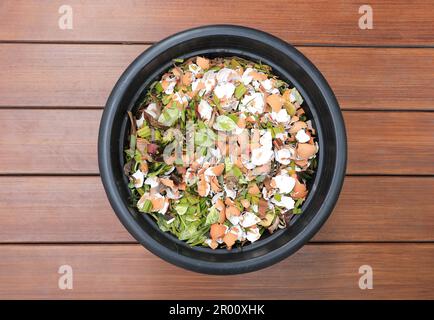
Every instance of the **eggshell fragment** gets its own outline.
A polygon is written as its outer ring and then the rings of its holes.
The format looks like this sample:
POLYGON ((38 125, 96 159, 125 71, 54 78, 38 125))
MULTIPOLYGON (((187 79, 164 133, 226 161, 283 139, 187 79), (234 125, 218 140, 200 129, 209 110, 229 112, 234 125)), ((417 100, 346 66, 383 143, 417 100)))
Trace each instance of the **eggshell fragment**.
POLYGON ((284 149, 277 150, 275 153, 275 157, 276 161, 284 165, 289 165, 293 156, 293 150, 289 148, 282 148, 284 149))
POLYGON ((219 176, 222 175, 223 171, 224 171, 225 165, 222 163, 212 168, 212 170, 215 176, 219 176))
POLYGON ((293 175, 293 177, 295 180, 295 185, 292 192, 291 191, 291 196, 293 199, 297 199, 304 198, 307 194, 308 193, 307 190, 306 185, 302 183, 298 180, 297 175, 293 175))
POLYGON ((222 209, 224 210, 219 211, 219 216, 218 223, 222 224, 224 223, 226 219, 225 208, 222 209))
POLYGON ((246 118, 242 117, 239 117, 238 121, 237 122, 237 126, 242 129, 244 129, 246 126, 246 118))
POLYGON ((211 239, 216 240, 220 238, 224 237, 227 228, 225 225, 217 223, 213 224, 212 224, 210 228, 210 233, 211 239))
POLYGON ((306 143, 310 141, 311 137, 311 136, 304 131, 303 129, 298 131, 295 137, 298 142, 302 143, 306 143))
POLYGON ((212 191, 216 192, 220 192, 221 190, 221 189, 220 185, 216 176, 212 176, 211 178, 210 176, 210 186, 212 191))
POLYGON ((228 197, 225 199, 225 204, 228 206, 232 206, 234 205, 234 201, 228 197))
POLYGON ((171 179, 165 178, 160 178, 160 182, 164 185, 171 188, 172 189, 176 188, 175 187, 174 183, 171 179))
POLYGON ((182 71, 179 67, 175 67, 170 71, 176 76, 174 77, 179 77, 177 78, 181 77, 182 73, 182 71))
POLYGON ((301 169, 299 170, 303 170, 307 168, 309 164, 309 161, 307 159, 303 159, 301 160, 296 160, 294 161, 296 165, 301 169))
POLYGON ((183 74, 181 78, 181 83, 186 86, 188 86, 192 83, 193 79, 193 74, 191 72, 187 72, 183 74))
POLYGON ((134 184, 135 188, 141 188, 143 186, 144 180, 144 174, 141 170, 137 170, 132 176, 134 180, 134 184))
POLYGON ((286 196, 281 196, 281 198, 282 199, 278 200, 275 198, 272 199, 272 203, 280 207, 284 207, 285 209, 290 210, 294 208, 294 204, 295 204, 294 200, 290 197, 286 196))
POLYGON ((298 121, 294 123, 289 130, 290 133, 293 134, 297 133, 299 130, 307 128, 307 124, 305 122, 301 121, 298 121))
POLYGON ((165 199, 163 198, 165 197, 159 197, 157 198, 151 198, 150 200, 152 204, 152 211, 157 211, 161 210, 164 206, 165 199))
POLYGON ((250 227, 246 234, 246 236, 247 240, 248 240, 253 243, 253 242, 257 241, 260 237, 259 227, 258 229, 255 225, 255 227, 250 227))
POLYGON ((204 70, 208 69, 209 67, 210 62, 209 59, 208 59, 201 57, 197 57, 196 62, 197 65, 204 70))
POLYGON ((253 80, 262 81, 267 80, 268 77, 267 76, 265 73, 259 72, 254 70, 249 73, 249 76, 251 76, 253 80))
POLYGON ((148 165, 146 161, 142 161, 140 165, 140 170, 142 171, 144 175, 147 175, 148 171, 148 165))
POLYGON ((267 102, 271 107, 274 112, 278 112, 281 110, 282 106, 282 99, 280 95, 278 94, 271 94, 273 95, 269 95, 266 99, 267 102))
POLYGON ((218 247, 218 243, 214 240, 211 240, 209 244, 210 248, 214 249, 213 250, 217 248, 218 247))
POLYGON ((277 175, 271 179, 270 185, 274 188, 280 189, 279 190, 279 192, 283 194, 288 193, 292 191, 294 186, 295 186, 295 179, 289 176, 285 172, 281 174, 277 175))
POLYGON ((266 212, 268 208, 268 201, 265 201, 267 200, 261 198, 259 201, 258 209, 258 213, 261 218, 264 218, 266 214, 266 212))
POLYGON ((245 209, 249 208, 250 204, 250 201, 246 199, 243 199, 240 201, 244 208, 247 208, 245 209))
POLYGON ((219 200, 218 198, 215 204, 216 209, 220 211, 226 208, 225 207, 225 206, 223 201, 219 198, 219 200))
POLYGON ((233 216, 240 216, 240 211, 236 206, 232 205, 233 206, 228 206, 226 209, 226 218, 229 219, 233 216))
POLYGON ((252 195, 258 195, 260 193, 259 186, 258 188, 257 183, 256 185, 255 183, 251 185, 248 190, 248 193, 252 195))
POLYGON ((312 157, 317 151, 317 149, 315 145, 307 143, 299 143, 296 150, 298 158, 303 159, 308 159, 312 157))
POLYGON ((238 238, 238 233, 236 230, 232 230, 226 234, 225 235, 223 238, 223 240, 226 245, 228 249, 231 249, 232 247, 235 243, 238 238))
POLYGON ((261 221, 261 219, 253 213, 249 212, 247 212, 242 215, 242 220, 240 224, 245 228, 247 228, 255 225, 261 221))
POLYGON ((200 196, 205 197, 209 194, 210 189, 210 185, 207 183, 204 175, 201 175, 199 179, 198 186, 198 192, 200 196))

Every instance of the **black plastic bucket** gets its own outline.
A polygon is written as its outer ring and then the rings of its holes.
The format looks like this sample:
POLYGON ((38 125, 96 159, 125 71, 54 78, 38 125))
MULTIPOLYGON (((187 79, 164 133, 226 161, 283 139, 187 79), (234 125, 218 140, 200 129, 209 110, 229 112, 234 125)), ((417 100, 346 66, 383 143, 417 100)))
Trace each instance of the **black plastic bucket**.
POLYGON ((336 203, 344 180, 347 155, 346 135, 343 118, 337 101, 327 82, 313 64, 295 48, 283 41, 269 34, 253 29, 238 26, 222 25, 200 27, 184 31, 169 37, 154 45, 139 56, 125 71, 113 89, 105 107, 100 126, 98 146, 99 167, 103 184, 109 200, 116 214, 126 228, 144 247, 165 260, 179 266, 198 272, 214 274, 232 274, 248 272, 269 266, 289 256, 311 239, 327 219, 336 203), (271 66, 274 74, 297 87, 305 100, 304 109, 312 120, 317 133, 319 148, 317 173, 310 185, 310 192, 303 206, 303 213, 292 220, 291 225, 242 248, 212 250, 208 248, 198 247, 191 247, 170 234, 161 231, 151 217, 141 214, 130 206, 128 180, 124 173, 124 149, 129 127, 127 112, 136 108, 146 87, 161 76, 172 64, 174 58, 187 58, 199 55, 209 57, 226 56, 239 56, 256 61, 260 61, 271 66))

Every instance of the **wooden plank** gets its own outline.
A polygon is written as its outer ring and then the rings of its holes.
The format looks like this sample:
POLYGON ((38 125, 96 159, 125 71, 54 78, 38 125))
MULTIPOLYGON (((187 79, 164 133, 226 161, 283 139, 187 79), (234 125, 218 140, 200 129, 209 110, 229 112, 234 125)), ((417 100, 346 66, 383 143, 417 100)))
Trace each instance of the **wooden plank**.
POLYGON ((18 110, 2 109, 0 113, 0 167, 1 173, 57 173, 78 174, 97 173, 97 140, 101 110, 28 110, 22 109, 18 110))
POLYGON ((402 174, 413 175, 434 173, 434 150, 433 146, 434 138, 434 117, 434 113, 418 112, 414 113, 400 112, 346 112, 344 116, 347 128, 349 152, 348 167, 348 173, 367 174, 373 173, 382 174, 402 174))
POLYGON ((434 241, 434 203, 430 197, 434 192, 434 179, 429 177, 369 177, 347 176, 338 203, 332 214, 313 241, 320 241, 434 241))
POLYGON ((374 24, 372 30, 363 30, 359 28, 359 9, 364 3, 356 0, 346 1, 331 1, 317 0, 308 2, 299 0, 288 2, 284 0, 274 0, 265 2, 260 0, 221 1, 217 3, 213 1, 191 0, 188 5, 179 0, 138 2, 133 0, 122 1, 110 0, 89 1, 71 0, 66 3, 73 9, 73 30, 63 30, 58 27, 58 21, 61 16, 58 11, 60 6, 66 4, 62 1, 14 0, 3 0, 1 4, 0 17, 0 39, 11 41, 81 41, 142 42, 157 41, 171 34, 187 28, 203 25, 221 23, 251 26, 274 34, 290 42, 300 44, 318 43, 322 44, 381 45, 432 45, 434 38, 434 23, 432 19, 434 8, 432 2, 420 0, 411 2, 402 0, 392 1, 376 1, 372 4, 374 24))
POLYGON ((138 245, 75 245, 71 246, 19 245, 0 245, 0 298, 5 299, 91 299, 180 299, 272 299, 434 299, 434 274, 431 269, 434 262, 434 244, 347 244, 345 245, 307 245, 291 257, 267 269, 252 273, 227 277, 203 275, 183 270, 161 260, 138 245), (56 272, 61 265, 70 265, 73 271, 73 290, 60 290, 57 285, 60 275, 56 272), (373 270, 373 290, 361 290, 358 284, 360 276, 358 268, 363 265, 370 265, 373 270))
POLYGON ((434 69, 434 49, 407 49, 351 48, 301 48, 302 52, 318 67, 330 84, 337 97, 341 107, 348 110, 355 109, 367 110, 372 109, 399 110, 434 110, 434 73, 424 68, 434 69))
MULTIPOLYGON (((97 162, 97 136, 101 110, 54 110, 0 109, 0 174, 19 174, 23 173, 34 174, 87 174, 98 173, 97 162)), ((425 175, 434 174, 434 147, 434 131, 430 130, 434 124, 434 112, 354 112, 346 111, 344 115, 347 127, 349 151, 348 174, 384 174, 425 175)))
POLYGON ((135 241, 121 224, 111 208, 104 191, 99 177, 80 176, 62 177, 54 176, 50 177, 0 177, 0 242, 18 243, 23 242, 117 242, 135 241))
MULTIPOLYGON (((17 106, 32 107, 38 106, 49 107, 103 107, 110 92, 118 78, 130 62, 148 47, 139 45, 63 45, 41 44, 0 44, 0 106, 13 107, 17 106)), ((336 94, 342 108, 347 109, 369 109, 434 110, 434 73, 434 49, 362 48, 338 48, 304 47, 299 49, 318 66, 328 80, 336 94)))
MULTIPOLYGON (((91 242, 134 242, 134 240, 121 225, 108 202, 99 177, 0 177, 0 243, 91 242)), ((387 241, 434 241, 434 204, 430 197, 434 190, 434 178, 416 177, 356 177, 348 176, 346 180, 338 204, 330 218, 313 240, 314 242, 387 241)))
POLYGON ((0 44, 0 106, 21 106, 68 107, 102 107, 105 103, 111 90, 125 68, 133 61, 136 56, 146 48, 145 46, 75 45, 8 44, 0 44))

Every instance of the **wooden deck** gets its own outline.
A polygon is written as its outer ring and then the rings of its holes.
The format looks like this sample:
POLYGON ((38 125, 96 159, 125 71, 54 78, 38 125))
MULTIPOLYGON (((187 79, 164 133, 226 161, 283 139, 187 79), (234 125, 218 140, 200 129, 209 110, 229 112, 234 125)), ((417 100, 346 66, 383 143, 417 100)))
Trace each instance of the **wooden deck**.
POLYGON ((258 1, 153 1, 66 1, 73 11, 73 30, 63 30, 58 27, 59 9, 64 1, 2 0, 0 4, 0 299, 30 298, 163 299, 191 298, 264 299, 334 298, 341 299, 434 299, 434 3, 430 1, 373 1, 374 29, 361 31, 358 26, 360 1, 258 1), (138 245, 121 225, 108 203, 98 175, 97 158, 97 134, 103 106, 115 82, 129 63, 151 44, 173 33, 190 27, 215 23, 229 23, 255 27, 276 35, 293 44, 318 66, 332 86, 342 108, 347 128, 349 148, 348 174, 339 202, 330 219, 312 241, 293 256, 267 269, 248 274, 227 277, 202 275, 180 269, 163 261, 138 245), (73 290, 61 290, 58 286, 60 265, 70 265, 73 269, 73 290), (373 270, 374 289, 365 291, 359 288, 359 268, 369 264, 373 270))

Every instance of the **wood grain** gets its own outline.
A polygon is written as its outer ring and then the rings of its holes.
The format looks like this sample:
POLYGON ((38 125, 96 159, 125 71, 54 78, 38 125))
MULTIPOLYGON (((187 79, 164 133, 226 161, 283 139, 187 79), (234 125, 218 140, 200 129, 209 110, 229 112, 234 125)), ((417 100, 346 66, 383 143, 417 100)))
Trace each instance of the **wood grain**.
MULTIPOLYGON (((50 110, 0 109, 0 174, 93 174, 98 173, 97 160, 97 136, 101 114, 101 110, 50 110)), ((347 128, 349 151, 348 174, 384 174, 425 175, 434 174, 434 150, 432 146, 434 142, 434 112, 363 112, 345 111, 344 116, 347 128), (422 127, 427 129, 422 131, 422 127)))
POLYGON ((434 177, 434 112, 434 86, 434 3, 430 1, 379 0, 371 4, 374 15, 374 30, 361 30, 358 26, 360 1, 241 0, 229 1, 191 0, 188 5, 178 0, 161 1, 109 0, 84 1, 78 0, 1 0, 0 5, 0 299, 180 299, 425 299, 434 299, 434 177), (101 111, 114 84, 128 64, 150 44, 183 29, 212 23, 227 23, 257 27, 296 45, 316 65, 328 80, 340 103, 347 127, 349 151, 348 174, 343 189, 333 214, 312 241, 291 257, 265 270, 238 276, 222 277, 202 275, 183 270, 163 261, 137 244, 117 219, 108 202, 98 176, 97 157, 97 136, 101 111), (58 289, 58 267, 65 264, 71 265, 74 273, 74 290, 58 289), (358 286, 360 265, 371 265, 374 272, 374 290, 360 290, 358 286), (61 30, 58 26, 59 6, 69 4, 73 10, 73 30, 61 30))
MULTIPOLYGON (((0 243, 42 243, 55 242, 59 243, 124 242, 134 242, 134 240, 118 221, 107 200, 99 177, 0 177, 0 243)), ((313 242, 406 241, 434 241, 434 202, 426 195, 434 193, 434 178, 416 177, 350 177, 346 178, 338 204, 330 218, 314 238, 313 242)))
POLYGON ((418 112, 414 113, 400 112, 346 112, 344 115, 348 138, 349 155, 347 172, 361 174, 392 174, 403 175, 434 174, 434 150, 433 146, 434 138, 434 113, 418 112))
POLYGON ((433 3, 429 1, 382 0, 372 4, 374 24, 372 30, 363 30, 359 28, 359 7, 367 3, 356 0, 346 1, 327 1, 323 0, 307 1, 297 0, 289 2, 284 0, 263 1, 259 0, 221 1, 217 2, 213 1, 192 0, 187 4, 178 0, 141 2, 132 0, 121 1, 109 0, 87 1, 71 0, 66 3, 73 9, 73 30, 62 30, 58 27, 59 7, 65 3, 59 0, 54 1, 44 0, 2 0, 0 8, 0 39, 11 41, 74 41, 143 42, 157 41, 171 34, 187 28, 203 25, 221 23, 251 26, 274 34, 290 42, 300 44, 388 45, 432 45, 434 40, 433 3))
POLYGON ((97 161, 97 140, 101 110, 28 110, 22 109, 18 110, 2 109, 0 113, 0 169, 2 173, 31 173, 35 174, 50 173, 84 174, 98 172, 97 161))
POLYGON ((434 193, 434 178, 428 177, 369 177, 347 176, 338 203, 332 214, 313 241, 344 241, 349 242, 356 241, 434 241, 434 203, 429 195, 434 193))
POLYGON ((36 245, 32 246, 12 245, 0 245, 0 298, 5 299, 27 298, 32 299, 91 299, 180 299, 271 299, 434 299, 434 275, 431 268, 434 263, 434 244, 346 244, 344 245, 307 245, 291 257, 267 269, 248 274, 226 277, 196 274, 173 266, 161 260, 138 245, 94 245, 52 246, 36 245), (59 290, 57 269, 65 263, 73 268, 73 290, 59 290), (373 269, 373 290, 360 290, 358 284, 360 278, 359 269, 363 265, 370 265, 373 269))
POLYGON ((99 177, 75 176, 62 177, 52 176, 50 177, 0 177, 0 242, 11 242, 15 243, 24 242, 119 242, 134 241, 115 215, 107 199, 99 177))
MULTIPOLYGON (((11 107, 103 107, 112 88, 123 71, 147 46, 135 45, 122 46, 118 45, 69 45, 39 44, 0 44, 0 106, 11 107)), ((317 65, 332 87, 343 109, 434 110, 434 49, 366 48, 338 48, 304 47, 299 49, 317 65)))

